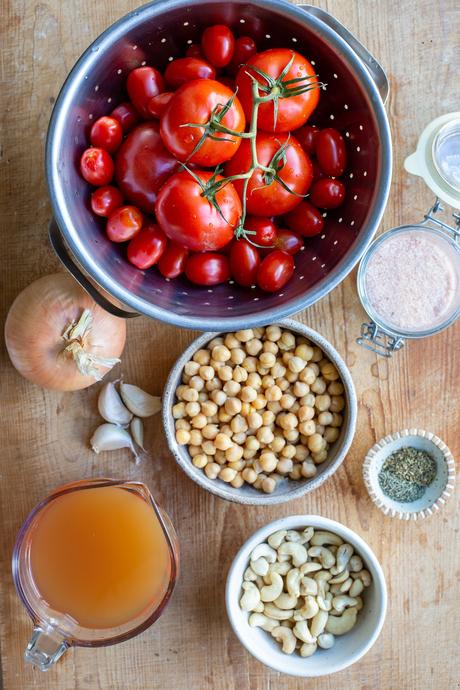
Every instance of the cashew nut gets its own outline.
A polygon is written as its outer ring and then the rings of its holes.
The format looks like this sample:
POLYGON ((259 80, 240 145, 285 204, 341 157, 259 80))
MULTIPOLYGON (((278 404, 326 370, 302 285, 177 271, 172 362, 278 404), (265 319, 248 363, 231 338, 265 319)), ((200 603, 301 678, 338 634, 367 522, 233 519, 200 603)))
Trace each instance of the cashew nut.
POLYGON ((302 574, 307 574, 312 572, 317 571, 322 569, 322 565, 319 563, 313 562, 311 561, 304 564, 300 567, 300 570, 302 574))
POLYGON ((290 542, 303 542, 303 535, 301 535, 298 531, 294 530, 288 530, 286 536, 286 540, 290 542))
POLYGON ((311 656, 316 652, 317 648, 316 642, 315 644, 310 644, 304 643, 300 648, 300 653, 301 657, 307 657, 311 656))
POLYGON ((346 609, 341 616, 329 616, 326 626, 326 631, 331 633, 334 635, 342 635, 350 631, 356 623, 357 615, 357 610, 354 606, 346 609))
POLYGON ((308 555, 319 559, 323 567, 327 569, 331 568, 335 563, 335 557, 330 550, 325 547, 321 546, 313 546, 308 549, 308 555))
POLYGON ((359 577, 363 583, 364 587, 368 587, 371 585, 372 579, 370 574, 367 570, 363 569, 356 574, 354 574, 354 579, 358 578, 359 577))
POLYGON ((274 549, 278 549, 281 544, 284 540, 287 534, 287 530, 280 530, 276 532, 269 536, 267 540, 269 545, 274 549))
POLYGON ((242 585, 244 592, 240 600, 240 606, 242 610, 247 611, 253 611, 260 601, 260 594, 259 590, 256 585, 252 582, 248 581, 244 581, 242 585))
POLYGON ((263 586, 260 592, 260 599, 264 602, 272 602, 279 597, 283 590, 283 578, 277 573, 272 570, 269 574, 271 580, 271 584, 263 586))
POLYGON ((310 541, 311 545, 315 546, 334 545, 339 546, 343 544, 343 540, 337 535, 327 531, 316 531, 312 537, 310 541))
POLYGON ((310 626, 310 630, 312 635, 317 638, 324 630, 329 616, 328 612, 323 610, 319 610, 317 614, 312 618, 310 626))
POLYGON ((340 595, 332 598, 332 606, 338 613, 342 613, 346 607, 355 606, 357 602, 355 598, 344 595, 340 595))
POLYGON ((354 597, 356 598, 357 603, 355 607, 358 611, 359 612, 363 607, 363 599, 359 596, 354 597))
MULTIPOLYGON (((314 578, 318 585, 318 593, 324 597, 326 591, 329 587, 328 581, 332 578, 330 572, 323 570, 321 570, 315 573, 314 578)), ((317 548, 322 548, 321 546, 317 548)))
POLYGON ((349 577, 343 583, 339 585, 339 590, 341 593, 345 593, 349 591, 353 583, 353 579, 349 577))
POLYGON ((318 584, 316 580, 307 576, 303 576, 301 580, 300 587, 300 593, 302 596, 311 595, 317 595, 318 591, 318 584))
POLYGON ((266 616, 261 613, 252 613, 249 617, 248 622, 251 627, 260 627, 269 632, 271 632, 274 628, 278 626, 278 622, 266 616))
POLYGON ((253 561, 255 561, 262 557, 266 559, 270 563, 275 563, 277 556, 276 551, 267 544, 265 543, 261 543, 255 547, 250 556, 251 566, 253 561))
POLYGON ((324 611, 330 611, 332 607, 332 601, 321 595, 318 595, 316 599, 317 604, 318 608, 324 611))
POLYGON ((336 584, 340 584, 349 578, 349 572, 346 568, 344 571, 337 575, 333 578, 329 580, 329 584, 331 585, 336 584))
POLYGON ((304 543, 309 542, 310 542, 314 534, 314 528, 312 527, 306 527, 303 531, 303 533, 304 543))
POLYGON ((293 568, 287 573, 286 580, 286 588, 289 594, 298 597, 300 596, 300 583, 302 576, 299 569, 293 568))
POLYGON ((302 565, 307 562, 308 558, 307 550, 302 544, 295 542, 283 542, 280 546, 278 550, 278 555, 285 556, 291 556, 294 567, 298 567, 302 565))
POLYGON ((266 603, 264 607, 264 614, 270 618, 277 620, 288 620, 292 617, 294 613, 293 609, 288 610, 284 610, 280 609, 272 603, 266 603))
POLYGON ((353 555, 350 559, 349 564, 349 570, 352 572, 357 573, 363 569, 363 562, 361 558, 357 555, 353 555))
POLYGON ((251 566, 250 566, 255 573, 260 576, 265 576, 268 572, 269 568, 269 564, 265 557, 259 557, 258 559, 251 561, 251 566))
POLYGON ((336 554, 336 564, 332 569, 331 567, 331 572, 336 575, 340 573, 347 568, 348 563, 350 559, 353 554, 353 547, 349 544, 345 543, 340 546, 339 547, 336 554))
POLYGON ((313 596, 309 595, 305 597, 305 602, 303 607, 298 610, 300 615, 299 619, 303 620, 306 619, 310 619, 314 617, 318 613, 319 609, 319 604, 318 602, 319 596, 316 600, 313 596))
POLYGON ((298 597, 287 593, 282 592, 277 599, 275 599, 273 603, 280 609, 294 609, 297 605, 298 601, 298 597))
POLYGON ((308 627, 306 620, 302 620, 297 622, 293 628, 293 632, 296 637, 302 641, 308 644, 313 644, 316 642, 316 638, 311 633, 308 627))
POLYGON ((257 613, 263 613, 264 609, 264 603, 261 601, 259 601, 259 602, 255 607, 253 610, 257 613))
POLYGON ((329 649, 334 645, 335 641, 335 640, 334 636, 330 633, 324 632, 318 636, 317 641, 318 646, 324 649, 329 649))
POLYGON ((281 575, 286 575, 291 569, 291 565, 290 560, 285 561, 287 562, 281 562, 283 563, 278 562, 270 565, 269 570, 269 572, 272 571, 276 572, 281 575))
POLYGON ((295 651, 296 645, 296 638, 291 629, 287 627, 281 626, 276 626, 271 632, 272 635, 277 641, 282 643, 282 651, 287 654, 291 654, 295 651))
POLYGON ((245 570, 243 578, 246 581, 255 581, 257 577, 256 573, 253 571, 251 567, 249 567, 245 570))
POLYGON ((363 581, 359 578, 358 578, 353 581, 351 586, 349 590, 349 595, 353 597, 359 596, 362 592, 364 590, 364 586, 363 581))

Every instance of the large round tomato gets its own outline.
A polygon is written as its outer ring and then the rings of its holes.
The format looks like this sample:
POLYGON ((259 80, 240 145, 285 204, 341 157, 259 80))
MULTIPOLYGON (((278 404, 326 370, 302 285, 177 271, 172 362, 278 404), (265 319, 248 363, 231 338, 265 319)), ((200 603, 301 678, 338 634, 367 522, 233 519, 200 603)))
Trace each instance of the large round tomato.
MULTIPOLYGON (((185 161, 206 167, 214 166, 232 157, 239 148, 241 141, 238 137, 219 132, 213 134, 218 140, 208 136, 198 150, 191 156, 204 132, 203 127, 193 127, 183 126, 192 123, 206 124, 210 120, 211 114, 216 108, 222 107, 232 98, 232 92, 224 85, 212 79, 198 79, 188 82, 180 87, 171 100, 161 120, 161 135, 165 145, 173 155, 181 161, 185 161)), ((245 126, 245 118, 239 99, 235 97, 233 104, 221 119, 221 124, 228 128, 241 133, 245 126)))
POLYGON ((159 123, 150 122, 138 125, 127 137, 117 153, 115 169, 117 182, 125 198, 147 213, 153 213, 154 206, 158 191, 167 178, 179 169, 180 165, 164 146, 159 131, 159 123))
POLYGON ((278 79, 285 68, 294 57, 293 62, 281 81, 281 95, 277 96, 280 90, 280 86, 275 83, 268 93, 259 89, 260 95, 266 96, 270 93, 278 99, 278 108, 275 124, 274 105, 273 101, 261 104, 258 111, 258 128, 268 131, 284 132, 293 130, 303 126, 317 105, 319 98, 319 88, 314 88, 295 96, 287 96, 285 92, 305 86, 315 84, 319 81, 315 77, 315 70, 307 59, 293 50, 281 48, 274 48, 256 54, 249 59, 246 65, 239 70, 237 77, 238 94, 247 118, 249 119, 253 108, 252 89, 252 80, 248 73, 252 74, 262 87, 268 86, 267 80, 255 71, 250 69, 252 66, 263 72, 274 80, 278 79), (305 80, 289 84, 285 82, 305 76, 305 80))
MULTIPOLYGON (((202 187, 189 172, 183 171, 170 177, 160 191, 155 206, 155 212, 158 222, 169 239, 179 243, 193 251, 214 251, 224 246, 232 239, 234 230, 237 225, 242 212, 241 203, 234 186, 230 183, 216 193, 215 199, 220 209, 220 213, 203 194, 202 187)), ((194 171, 194 175, 198 176, 203 186, 207 183, 213 174, 208 171, 194 171)), ((214 180, 219 181, 223 177, 217 176, 214 180)))
MULTIPOLYGON (((284 134, 276 135, 259 132, 256 140, 257 158, 260 165, 269 166, 273 158, 281 147, 285 146, 284 156, 285 162, 282 157, 277 163, 279 177, 291 191, 285 188, 276 180, 268 181, 262 169, 256 169, 250 178, 247 191, 247 210, 250 214, 266 216, 274 216, 286 213, 296 206, 307 192, 312 180, 312 164, 307 155, 294 137, 284 134)), ((225 170, 226 177, 247 172, 251 166, 251 154, 250 141, 245 139, 236 154, 227 164, 225 170)), ((241 197, 243 192, 243 180, 235 180, 233 183, 241 197)))

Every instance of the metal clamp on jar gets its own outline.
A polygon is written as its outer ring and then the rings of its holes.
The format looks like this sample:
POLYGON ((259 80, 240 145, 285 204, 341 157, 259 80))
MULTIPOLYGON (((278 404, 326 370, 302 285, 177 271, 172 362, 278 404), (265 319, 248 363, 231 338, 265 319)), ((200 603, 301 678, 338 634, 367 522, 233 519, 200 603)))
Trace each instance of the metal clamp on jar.
POLYGON ((421 338, 435 334, 451 325, 460 315, 460 213, 453 213, 454 224, 450 225, 435 215, 443 209, 441 201, 460 210, 460 112, 439 117, 427 126, 420 137, 416 151, 405 160, 405 167, 408 172, 421 176, 436 196, 435 202, 420 223, 397 227, 385 233, 372 243, 361 260, 357 280, 359 298, 371 321, 362 324, 361 335, 357 340, 359 344, 382 356, 391 357, 393 352, 402 348, 406 339, 421 338))

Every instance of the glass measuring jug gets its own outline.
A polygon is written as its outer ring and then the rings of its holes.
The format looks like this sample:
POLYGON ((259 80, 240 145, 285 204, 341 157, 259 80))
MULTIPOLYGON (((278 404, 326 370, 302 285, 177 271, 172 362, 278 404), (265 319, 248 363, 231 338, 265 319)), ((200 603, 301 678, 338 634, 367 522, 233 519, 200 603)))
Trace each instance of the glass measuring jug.
POLYGON ((13 554, 13 576, 16 588, 33 621, 34 629, 24 658, 45 672, 71 646, 103 646, 124 641, 144 631, 160 616, 172 594, 178 574, 179 557, 177 536, 169 519, 143 483, 102 478, 84 480, 58 487, 30 513, 18 535, 13 554))

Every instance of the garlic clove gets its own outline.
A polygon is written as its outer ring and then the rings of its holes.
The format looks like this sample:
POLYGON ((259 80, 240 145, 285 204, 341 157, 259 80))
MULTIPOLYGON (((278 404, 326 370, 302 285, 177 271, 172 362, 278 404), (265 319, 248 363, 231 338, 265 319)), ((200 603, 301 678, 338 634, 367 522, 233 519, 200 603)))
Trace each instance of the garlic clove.
POLYGON ((123 401, 128 409, 135 415, 142 418, 149 417, 160 411, 161 407, 161 398, 157 396, 153 396, 134 385, 128 384, 121 382, 120 385, 120 393, 123 401))
POLYGON ((129 448, 133 453, 137 462, 138 458, 138 455, 135 450, 131 436, 128 431, 117 425, 108 423, 104 423, 97 428, 90 440, 91 447, 95 453, 99 454, 100 452, 120 449, 125 448, 129 448))
POLYGON ((135 416, 130 423, 130 429, 132 437, 137 445, 143 450, 145 450, 144 445, 143 447, 144 433, 143 424, 141 419, 135 416))
POLYGON ((113 382, 108 382, 102 386, 98 399, 98 408, 101 415, 107 422, 119 425, 128 425, 134 415, 126 408, 113 382))

